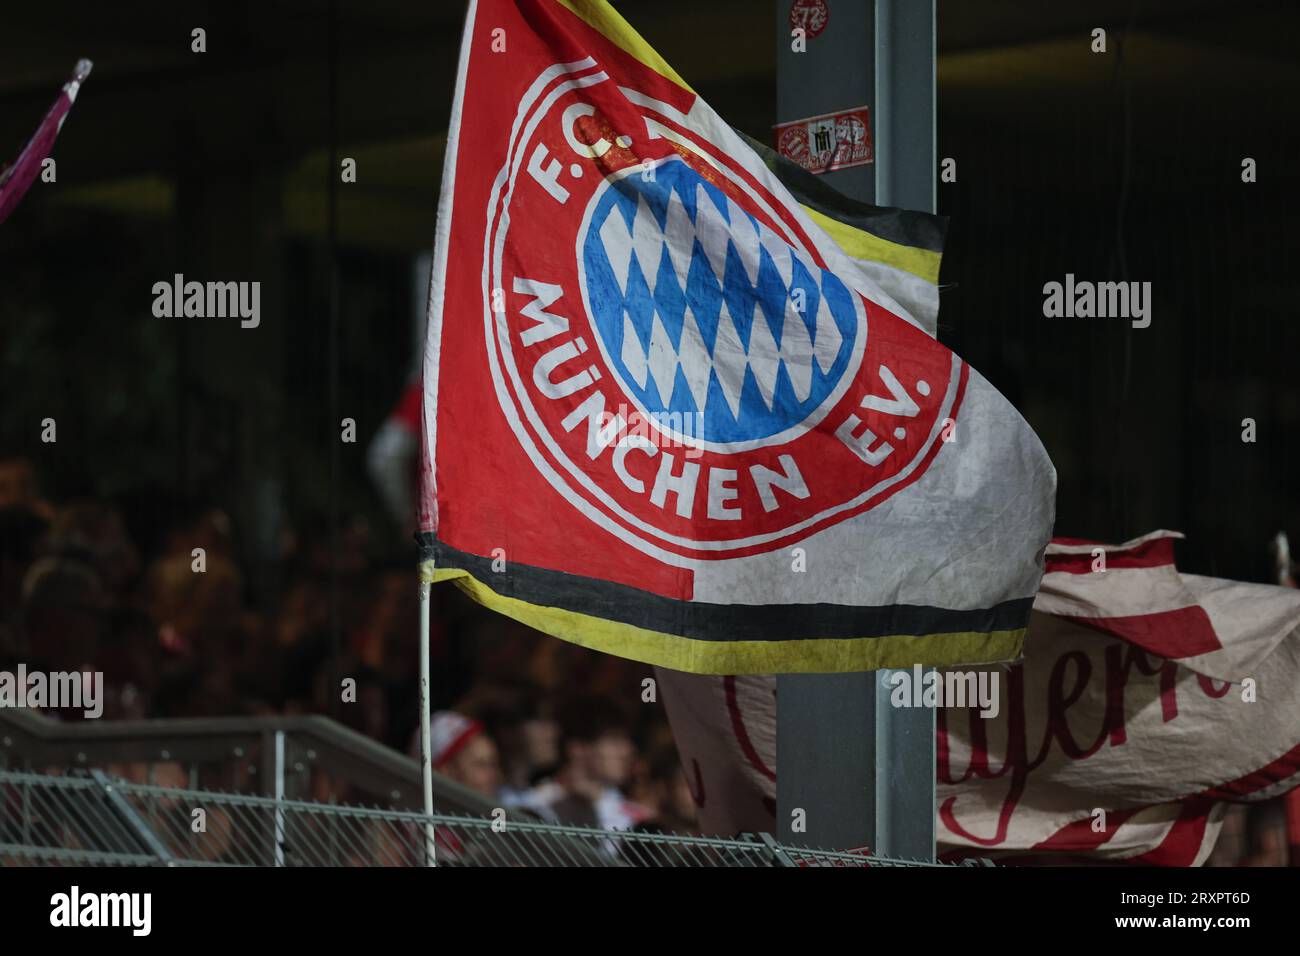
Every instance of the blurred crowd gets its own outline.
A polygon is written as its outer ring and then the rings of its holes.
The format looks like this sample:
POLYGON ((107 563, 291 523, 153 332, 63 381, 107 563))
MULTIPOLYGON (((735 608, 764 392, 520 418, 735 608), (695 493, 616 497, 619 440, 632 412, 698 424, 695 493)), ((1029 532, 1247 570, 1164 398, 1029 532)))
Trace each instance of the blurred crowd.
MULTIPOLYGON (((378 548, 364 520, 344 521, 337 569, 331 569, 329 528, 323 518, 308 519, 282 537, 278 595, 261 607, 251 597, 232 520, 222 511, 206 504, 45 499, 30 461, 0 457, 0 670, 97 671, 104 673, 103 719, 324 714, 412 756, 418 755, 417 642, 418 609, 414 555, 390 564, 371 558, 378 548), (338 574, 338 644, 336 657, 329 596, 332 574, 338 574), (347 679, 355 682, 355 697, 342 693, 347 679), (196 573, 196 548, 203 554, 203 572, 196 573)), ((449 586, 433 590, 431 742, 436 771, 501 806, 523 809, 551 822, 648 831, 696 832, 695 804, 661 708, 641 699, 648 667, 544 637, 511 620, 482 610, 449 586)), ((1286 865, 1288 853, 1283 802, 1232 807, 1209 865, 1286 865)), ((158 764, 156 782, 186 785, 182 767, 158 764)))
MULTIPOLYGON (((233 521, 223 510, 204 503, 89 499, 54 502, 45 498, 30 460, 0 457, 0 670, 95 671, 104 673, 103 719, 324 714, 395 748, 418 754, 418 601, 414 546, 402 561, 375 560, 383 546, 360 517, 342 521, 338 565, 331 567, 330 532, 324 517, 304 519, 280 540, 278 595, 254 601, 233 521), (332 576, 338 578, 338 606, 331 612, 332 576)), ((450 587, 434 588, 432 645, 433 754, 439 772, 503 806, 522 807, 550 821, 611 827, 693 832, 694 807, 662 708, 641 701, 648 667, 555 641, 478 607, 450 587)), ((78 713, 58 713, 59 719, 81 719, 78 713)))

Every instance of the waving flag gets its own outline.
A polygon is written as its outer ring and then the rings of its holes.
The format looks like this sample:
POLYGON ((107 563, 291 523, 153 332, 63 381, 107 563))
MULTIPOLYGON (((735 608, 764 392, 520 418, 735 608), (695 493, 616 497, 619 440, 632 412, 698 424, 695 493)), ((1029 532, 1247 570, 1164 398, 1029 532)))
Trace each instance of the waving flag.
POLYGON ((77 63, 72 79, 65 85, 33 136, 13 163, 0 169, 0 224, 5 221, 40 173, 43 161, 48 157, 68 112, 75 101, 79 88, 91 71, 91 61, 83 59, 77 63))
POLYGON ((818 672, 1007 659, 1018 656, 1052 521, 1054 471, 1035 435, 986 380, 933 339, 939 227, 907 242, 896 211, 846 207, 825 193, 794 198, 789 170, 756 154, 606 3, 551 0, 478 0, 468 12, 439 207, 424 372, 424 474, 421 523, 425 579, 454 581, 476 600, 547 633, 625 657, 699 673, 818 672))
MULTIPOLYGON (((1228 802, 1268 800, 1300 785, 1300 591, 1183 574, 1174 565, 1172 532, 1156 532, 1117 547, 1070 540, 1052 544, 1020 666, 1001 669, 997 715, 983 716, 980 707, 940 707, 937 716, 937 841, 950 858, 970 854, 1011 862, 1046 855, 1166 865, 1200 865, 1213 848, 1228 802)), ((776 776, 774 677, 705 677, 660 670, 658 675, 679 748, 707 833, 773 829, 776 776)))

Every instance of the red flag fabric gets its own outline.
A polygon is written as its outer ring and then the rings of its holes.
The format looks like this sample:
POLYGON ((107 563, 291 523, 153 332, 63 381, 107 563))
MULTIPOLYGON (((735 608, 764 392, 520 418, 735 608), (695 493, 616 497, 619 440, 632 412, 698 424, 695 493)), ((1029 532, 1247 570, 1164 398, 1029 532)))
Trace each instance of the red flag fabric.
POLYGON ((12 164, 0 169, 0 223, 4 222, 19 203, 41 171, 42 164, 49 155, 67 114, 75 101, 80 86, 92 69, 91 61, 83 59, 78 62, 71 79, 63 88, 32 137, 12 164))
POLYGON ((891 258, 893 272, 937 264, 936 252, 867 241, 852 256, 767 165, 603 0, 475 0, 465 30, 437 224, 425 359, 423 545, 426 579, 453 581, 477 601, 552 635, 621 656, 700 673, 826 672, 1017 657, 1051 528, 1056 476, 1041 444, 1015 409, 966 363, 939 344, 903 302, 929 302, 919 279, 899 301, 866 259, 891 258))

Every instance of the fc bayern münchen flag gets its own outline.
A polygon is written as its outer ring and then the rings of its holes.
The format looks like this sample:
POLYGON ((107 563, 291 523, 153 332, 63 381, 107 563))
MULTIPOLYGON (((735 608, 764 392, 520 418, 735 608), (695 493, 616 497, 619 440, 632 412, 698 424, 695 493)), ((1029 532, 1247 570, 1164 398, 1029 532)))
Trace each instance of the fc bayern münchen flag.
POLYGON ((869 233, 834 221, 834 211, 801 206, 774 171, 604 2, 569 0, 482 0, 469 4, 437 220, 424 371, 424 465, 420 535, 425 581, 453 580, 475 600, 544 632, 617 655, 696 673, 823 672, 1002 660, 1018 657, 1053 520, 1054 470, 1037 438, 1017 413, 981 376, 931 337, 934 274, 908 285, 909 257, 879 261, 869 233))

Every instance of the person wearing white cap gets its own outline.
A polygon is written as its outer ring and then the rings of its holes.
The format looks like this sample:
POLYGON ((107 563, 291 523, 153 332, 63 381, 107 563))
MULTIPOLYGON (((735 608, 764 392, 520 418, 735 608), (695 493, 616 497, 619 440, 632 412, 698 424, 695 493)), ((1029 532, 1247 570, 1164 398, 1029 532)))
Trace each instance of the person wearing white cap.
MULTIPOLYGON (((481 722, 453 711, 438 711, 432 716, 430 730, 432 766, 435 771, 489 798, 496 798, 502 782, 502 774, 497 747, 481 722)), ((419 736, 417 731, 412 747, 413 754, 419 755, 419 736)))

